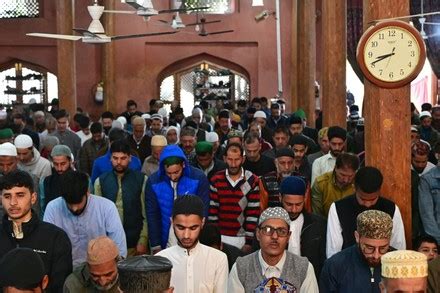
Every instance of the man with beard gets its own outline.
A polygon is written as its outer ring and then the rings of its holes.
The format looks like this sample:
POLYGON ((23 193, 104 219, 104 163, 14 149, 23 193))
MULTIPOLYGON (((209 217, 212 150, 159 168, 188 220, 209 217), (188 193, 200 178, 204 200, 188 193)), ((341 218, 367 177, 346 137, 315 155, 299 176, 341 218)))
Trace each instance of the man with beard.
POLYGON ((118 140, 111 144, 110 148, 111 156, 112 170, 101 175, 97 178, 94 184, 94 191, 96 195, 102 196, 110 200, 115 203, 121 220, 123 224, 127 242, 128 251, 128 255, 139 255, 147 253, 148 238, 147 231, 147 222, 145 208, 145 190, 146 176, 139 171, 130 169, 129 165, 131 158, 131 154, 130 146, 125 140, 118 140))
POLYGON ((126 138, 126 139, 130 146, 132 150, 136 151, 139 159, 143 163, 146 158, 151 154, 151 141, 152 137, 147 135, 146 134, 146 124, 144 119, 140 117, 135 117, 132 122, 132 127, 133 133, 126 138))
POLYGON ((406 247, 404 226, 399 208, 395 203, 381 196, 381 189, 383 178, 381 171, 374 167, 363 167, 358 170, 355 176, 355 194, 346 197, 332 204, 329 211, 327 231, 327 244, 326 253, 328 258, 336 253, 354 244, 356 240, 354 234, 356 229, 355 224, 356 217, 365 210, 378 210, 386 213, 392 218, 393 224, 393 228, 390 240, 390 245, 396 249, 405 249, 406 247))
POLYGON ((172 232, 171 220, 173 203, 176 198, 182 195, 189 194, 194 194, 200 197, 204 203, 204 216, 208 216, 209 200, 209 183, 204 173, 200 170, 191 166, 181 148, 176 145, 168 145, 161 153, 158 171, 154 173, 148 178, 145 195, 146 201, 150 246, 153 254, 165 248, 176 244, 177 241, 172 232))
POLYGON ((189 126, 185 126, 187 127, 182 128, 180 132, 180 145, 186 156, 189 162, 193 161, 196 155, 195 151, 195 147, 197 142, 196 131, 195 129, 189 126))
POLYGON ((419 116, 420 120, 420 125, 418 126, 417 127, 420 133, 420 138, 425 141, 429 143, 431 147, 434 147, 440 139, 440 133, 431 126, 432 121, 432 117, 430 112, 428 111, 422 111, 419 116))
POLYGON ((37 196, 34 190, 34 184, 30 175, 23 171, 17 170, 4 175, 0 180, 0 188, 2 195, 2 204, 6 214, 0 227, 0 258, 13 249, 19 247, 29 248, 38 253, 44 263, 45 273, 49 278, 49 284, 46 292, 61 292, 65 278, 72 272, 72 249, 70 241, 66 233, 61 229, 52 224, 46 222, 40 221, 36 215, 32 210, 32 205, 37 201, 37 196))
POLYGON ((243 164, 243 168, 250 171, 258 176, 262 176, 270 172, 275 171, 276 168, 273 159, 261 154, 261 144, 258 136, 254 134, 249 134, 245 139, 244 143, 245 153, 246 154, 244 163, 243 164))
POLYGON ((105 135, 109 136, 109 132, 112 127, 112 123, 114 119, 114 115, 111 112, 107 111, 101 115, 101 121, 105 135))
POLYGON ((436 166, 434 164, 428 161, 429 157, 430 148, 429 144, 423 141, 419 141, 414 143, 413 143, 411 147, 411 170, 413 170, 417 172, 419 176, 421 176, 427 173, 436 166))
POLYGON ((64 145, 56 145, 52 150, 51 155, 53 170, 53 174, 44 178, 45 179, 40 180, 39 193, 41 210, 44 213, 46 207, 49 202, 61 195, 62 184, 61 183, 61 176, 65 173, 69 171, 73 170, 72 154, 70 148, 64 145))
POLYGON ((92 138, 89 139, 84 143, 79 152, 78 163, 78 168, 79 170, 88 174, 91 174, 94 161, 98 156, 98 152, 108 147, 109 142, 108 139, 103 132, 103 128, 102 124, 98 122, 94 122, 90 127, 90 131, 92 134, 92 138))
POLYGON ((326 173, 318 177, 312 187, 312 209, 314 213, 319 214, 327 218, 328 216, 328 212, 332 203, 354 193, 354 189, 353 182, 360 163, 358 157, 353 154, 345 153, 337 157, 334 170, 326 173))
POLYGON ((246 252, 250 252, 252 242, 257 224, 257 219, 260 213, 259 180, 257 176, 242 167, 244 160, 244 151, 241 145, 235 143, 231 143, 227 145, 224 158, 228 166, 226 170, 221 171, 215 174, 210 180, 211 184, 209 218, 209 222, 213 223, 219 226, 222 237, 222 242, 235 246, 246 252))
POLYGON ((228 292, 240 293, 249 292, 284 292, 315 293, 319 292, 317 283, 313 267, 305 257, 298 256, 286 250, 291 232, 289 231, 290 221, 288 213, 281 207, 267 208, 261 215, 259 219, 256 234, 257 239, 260 245, 261 249, 249 255, 238 258, 230 273, 228 283, 228 292))
POLYGON ((88 190, 88 176, 84 173, 72 171, 61 175, 59 183, 61 186, 60 194, 61 196, 51 201, 47 206, 44 216, 44 221, 54 224, 64 230, 70 238, 72 245, 72 261, 74 267, 86 261, 86 252, 89 241, 101 235, 107 235, 116 243, 119 248, 119 254, 125 257, 127 254, 127 249, 125 233, 115 205, 108 199, 98 196, 90 194, 88 190))
POLYGON ((317 159, 327 154, 328 154, 329 150, 328 129, 328 127, 324 127, 319 130, 318 135, 318 142, 320 149, 320 150, 307 156, 307 159, 310 165, 310 168, 312 168, 313 162, 317 159))
POLYGON ((343 152, 346 145, 347 134, 346 130, 338 126, 330 126, 327 134, 329 141, 329 153, 317 159, 313 162, 312 169, 312 177, 311 182, 312 186, 317 178, 325 173, 333 170, 334 168, 337 156, 343 152))
POLYGON ((150 176, 159 169, 159 164, 160 156, 163 150, 167 145, 167 141, 165 137, 165 136, 160 135, 156 135, 151 138, 151 155, 146 158, 143 163, 141 172, 143 173, 149 177, 150 176))
POLYGON ((117 263, 120 259, 118 248, 111 238, 105 236, 101 236, 89 241, 87 248, 87 257, 86 261, 74 269, 74 271, 70 274, 66 280, 63 290, 64 293, 82 293, 95 292, 118 293, 122 292, 119 287, 119 279, 117 263))
POLYGON ((315 275, 319 276, 326 257, 325 251, 326 247, 326 223, 325 219, 317 215, 309 213, 305 210, 305 197, 307 188, 307 184, 301 177, 293 176, 288 176, 282 181, 280 187, 282 207, 288 212, 291 221, 290 226, 290 236, 288 246, 288 251, 294 254, 307 257, 315 271, 315 275))
POLYGON ((183 293, 187 292, 202 293, 227 293, 228 265, 227 256, 222 252, 214 248, 199 243, 199 237, 205 222, 204 213, 204 203, 198 196, 192 195, 183 195, 176 199, 173 206, 172 221, 173 230, 178 244, 161 251, 157 255, 165 257, 169 259, 173 265, 170 284, 174 288, 174 293, 183 293))
POLYGON ((371 292, 380 293, 379 284, 381 281, 381 257, 389 251, 390 247, 390 242, 393 226, 393 221, 389 214, 376 210, 368 210, 359 214, 356 219, 356 230, 354 234, 356 240, 355 244, 341 251, 325 261, 319 281, 320 293, 335 292, 351 292, 371 292))

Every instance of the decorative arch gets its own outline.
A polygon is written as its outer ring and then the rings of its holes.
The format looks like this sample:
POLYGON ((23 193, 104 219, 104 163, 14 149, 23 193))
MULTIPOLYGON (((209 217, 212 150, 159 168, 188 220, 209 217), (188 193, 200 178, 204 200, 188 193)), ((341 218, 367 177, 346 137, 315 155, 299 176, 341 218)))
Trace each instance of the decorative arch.
POLYGON ((37 71, 45 74, 47 73, 51 73, 55 75, 57 75, 46 68, 37 64, 18 59, 13 59, 9 61, 2 64, 0 64, 0 71, 3 71, 7 69, 12 68, 16 65, 14 64, 20 63, 23 65, 22 66, 30 69, 34 71, 37 71))

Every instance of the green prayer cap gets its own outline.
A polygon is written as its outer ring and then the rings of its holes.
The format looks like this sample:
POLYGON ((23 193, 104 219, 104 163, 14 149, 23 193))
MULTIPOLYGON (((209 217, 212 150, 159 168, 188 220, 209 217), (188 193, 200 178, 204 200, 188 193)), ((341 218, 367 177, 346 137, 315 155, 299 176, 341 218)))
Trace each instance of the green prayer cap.
POLYGON ((211 143, 205 141, 201 141, 197 143, 195 148, 196 152, 196 154, 199 154, 212 153, 213 149, 213 147, 211 143))
POLYGON ((304 110, 301 108, 299 108, 295 113, 294 111, 295 116, 299 117, 303 120, 306 119, 306 115, 304 110))
POLYGON ((13 136, 13 131, 9 128, 5 128, 0 130, 0 139, 5 139, 12 138, 13 136))

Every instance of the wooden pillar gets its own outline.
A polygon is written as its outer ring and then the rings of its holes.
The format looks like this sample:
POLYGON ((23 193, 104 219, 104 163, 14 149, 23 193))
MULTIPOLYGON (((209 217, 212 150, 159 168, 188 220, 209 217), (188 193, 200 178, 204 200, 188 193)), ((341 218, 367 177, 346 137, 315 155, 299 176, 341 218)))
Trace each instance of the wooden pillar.
POLYGON ((430 85, 431 89, 431 95, 430 100, 433 105, 435 105, 439 104, 438 97, 439 92, 438 90, 439 80, 433 71, 432 73, 431 71, 431 80, 432 80, 430 85))
MULTIPOLYGON (((59 40, 57 43, 57 67, 58 89, 58 93, 60 105, 60 108, 65 109, 71 114, 71 118, 76 112, 77 105, 76 94, 76 65, 75 46, 75 42, 66 40, 59 40)), ((73 34, 72 30, 74 22, 74 1, 70 0, 57 0, 57 11, 56 15, 57 25, 57 33, 62 34, 73 34)))
POLYGON ((323 126, 331 126, 336 125, 346 128, 346 65, 347 43, 346 25, 347 13, 347 0, 334 0, 332 1, 322 1, 322 49, 320 53, 323 55, 322 60, 321 89, 321 109, 323 112, 323 126))
MULTIPOLYGON (((407 246, 411 247, 411 206, 410 153, 410 84, 396 89, 384 89, 376 86, 365 79, 364 113, 365 121, 365 137, 366 165, 374 166, 380 169, 384 177, 382 191, 383 195, 396 203, 400 209, 404 223, 407 246)), ((363 4, 364 18, 364 30, 368 28, 367 22, 377 19, 409 15, 409 2, 398 0, 365 0, 363 4)))
MULTIPOLYGON (((104 45, 102 50, 102 77, 104 84, 104 107, 105 111, 117 112, 116 92, 115 65, 115 46, 113 41, 104 45)), ((107 35, 115 35, 114 17, 115 17, 113 13, 104 13, 103 20, 103 24, 107 35)), ((105 0, 104 5, 107 10, 115 10, 115 0, 105 0)))
POLYGON ((299 107, 298 96, 298 84, 299 80, 298 67, 298 0, 291 0, 292 2, 291 37, 291 66, 290 70, 291 74, 291 88, 290 105, 290 109, 293 110, 297 109, 299 107))
MULTIPOLYGON (((309 126, 313 127, 315 123, 314 119, 315 103, 315 81, 316 59, 316 9, 315 0, 300 0, 298 3, 298 66, 298 106, 304 110, 307 116, 309 126)), ((294 112, 297 109, 293 108, 294 112)))

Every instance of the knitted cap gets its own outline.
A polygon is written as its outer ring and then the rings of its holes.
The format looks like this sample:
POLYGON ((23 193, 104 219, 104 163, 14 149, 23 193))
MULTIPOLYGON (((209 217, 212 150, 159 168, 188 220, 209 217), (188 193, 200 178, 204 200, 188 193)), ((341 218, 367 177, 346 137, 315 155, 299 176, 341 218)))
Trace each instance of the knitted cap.
POLYGON ((284 209, 280 207, 270 207, 263 211, 260 216, 258 223, 259 226, 267 220, 272 219, 280 219, 286 222, 289 227, 290 225, 290 218, 288 212, 284 209))
POLYGON ((52 158, 58 156, 65 156, 71 159, 72 153, 69 147, 65 145, 55 145, 52 150, 51 152, 51 156, 52 158))
POLYGON ((100 236, 100 237, 90 240, 88 244, 87 257, 87 263, 91 265, 97 265, 105 263, 115 259, 119 256, 119 252, 118 248, 111 238, 105 236, 100 236))
POLYGON ((33 142, 30 136, 29 135, 21 134, 15 138, 14 143, 15 147, 18 148, 22 149, 25 148, 29 148, 33 146, 33 142))
POLYGON ((306 192, 306 185, 305 181, 301 178, 297 176, 289 176, 285 178, 284 178, 280 185, 280 193, 283 195, 300 195, 304 196, 306 192))
POLYGON ((428 111, 423 111, 419 114, 419 118, 421 119, 425 117, 432 117, 431 113, 428 111))
POLYGON ((415 278, 426 277, 428 274, 428 268, 427 257, 422 253, 414 251, 408 250, 398 250, 396 251, 389 252, 382 256, 381 259, 382 270, 381 271, 382 277, 394 279, 397 278, 415 278))
POLYGON ((167 139, 162 135, 154 135, 151 140, 151 146, 165 146, 169 143, 167 143, 167 139))
POLYGON ((357 231, 359 234, 361 236, 372 239, 390 239, 392 231, 393 225, 392 219, 389 214, 381 211, 375 210, 368 210, 363 212, 357 216, 357 231))

